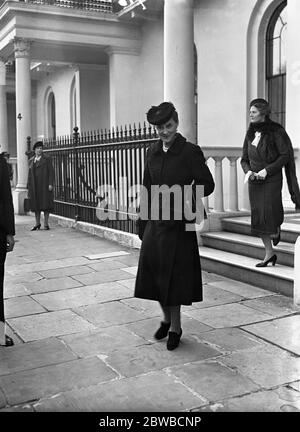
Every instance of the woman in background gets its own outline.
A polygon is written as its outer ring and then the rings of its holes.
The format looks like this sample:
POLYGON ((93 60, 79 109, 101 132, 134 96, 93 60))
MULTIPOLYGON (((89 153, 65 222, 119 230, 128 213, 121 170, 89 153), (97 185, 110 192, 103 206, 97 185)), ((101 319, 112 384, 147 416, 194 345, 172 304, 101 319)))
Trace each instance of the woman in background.
POLYGON ((246 175, 249 185, 249 195, 251 210, 251 228, 252 234, 261 237, 265 248, 265 255, 264 260, 256 265, 256 267, 266 267, 270 262, 274 266, 277 260, 277 256, 274 252, 272 244, 276 246, 280 240, 280 228, 284 218, 284 214, 282 200, 282 168, 286 165, 289 160, 289 146, 287 140, 287 134, 282 126, 270 120, 270 108, 268 102, 263 99, 254 99, 250 104, 250 124, 244 141, 241 165, 246 175))
POLYGON ((43 154, 43 142, 39 141, 34 144, 33 149, 35 154, 29 161, 28 186, 28 196, 30 203, 30 208, 35 214, 35 226, 30 230, 33 231, 41 229, 41 211, 44 211, 44 229, 49 230, 49 215, 54 207, 53 192, 54 172, 51 159, 43 154))

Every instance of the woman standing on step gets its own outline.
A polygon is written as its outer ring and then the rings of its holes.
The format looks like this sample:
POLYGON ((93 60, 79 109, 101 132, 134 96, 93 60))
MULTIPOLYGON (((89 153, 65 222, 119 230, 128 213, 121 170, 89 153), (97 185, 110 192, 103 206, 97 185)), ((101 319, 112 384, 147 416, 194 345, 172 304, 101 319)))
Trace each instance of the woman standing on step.
POLYGON ((28 196, 30 203, 30 208, 35 214, 35 226, 30 230, 32 231, 40 230, 41 224, 40 218, 42 210, 44 213, 44 229, 49 231, 49 213, 54 209, 53 190, 54 172, 51 159, 43 153, 43 141, 37 141, 33 147, 35 154, 29 161, 28 184, 28 196))
POLYGON ((2 154, 0 156, 0 346, 10 346, 14 345, 13 339, 6 334, 5 324, 4 305, 3 287, 4 283, 5 263, 7 252, 13 251, 14 245, 15 225, 14 216, 14 212, 11 189, 8 166, 6 161, 2 154))
POLYGON ((251 210, 251 230, 253 234, 261 237, 265 248, 265 255, 264 260, 256 265, 256 267, 265 267, 271 262, 273 266, 276 264, 277 258, 272 245, 276 246, 280 240, 280 227, 284 219, 284 214, 282 200, 282 168, 286 165, 289 160, 289 152, 287 140, 287 134, 282 126, 270 120, 269 116, 270 112, 270 108, 268 102, 263 99, 254 99, 250 104, 250 124, 244 141, 241 165, 246 175, 245 179, 249 185, 249 195, 251 210))
POLYGON ((189 142, 177 132, 178 124, 178 114, 172 103, 166 102, 151 108, 147 114, 147 119, 149 123, 156 126, 159 140, 151 145, 147 152, 143 181, 144 191, 141 195, 141 218, 138 223, 138 233, 142 242, 135 288, 135 297, 158 301, 163 311, 163 321, 153 337, 159 340, 168 336, 167 349, 172 350, 178 346, 182 334, 181 323, 181 305, 190 305, 194 302, 202 301, 202 285, 200 261, 196 234, 195 230, 187 230, 187 222, 192 220, 183 209, 185 200, 176 202, 176 198, 182 198, 182 190, 193 182, 202 191, 202 197, 211 194, 214 189, 214 182, 200 147, 189 142), (167 196, 167 191, 170 187, 177 191, 179 196, 167 196), (165 187, 166 195, 159 196, 158 188, 165 187), (144 207, 147 211, 143 212, 144 207))

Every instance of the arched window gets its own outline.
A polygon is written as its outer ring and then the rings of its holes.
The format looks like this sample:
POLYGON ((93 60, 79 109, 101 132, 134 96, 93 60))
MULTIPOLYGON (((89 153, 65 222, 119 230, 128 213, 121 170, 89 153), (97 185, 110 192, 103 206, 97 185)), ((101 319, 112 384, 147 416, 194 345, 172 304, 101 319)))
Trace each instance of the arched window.
POLYGON ((286 46, 287 24, 287 3, 285 0, 276 10, 273 14, 270 20, 267 31, 267 41, 266 52, 267 56, 266 73, 267 84, 268 100, 271 106, 272 110, 271 116, 273 120, 278 122, 285 126, 286 98, 286 46))
POLYGON ((55 138, 56 136, 56 117, 55 100, 54 93, 51 91, 48 96, 47 110, 48 114, 47 122, 48 130, 48 138, 55 138))

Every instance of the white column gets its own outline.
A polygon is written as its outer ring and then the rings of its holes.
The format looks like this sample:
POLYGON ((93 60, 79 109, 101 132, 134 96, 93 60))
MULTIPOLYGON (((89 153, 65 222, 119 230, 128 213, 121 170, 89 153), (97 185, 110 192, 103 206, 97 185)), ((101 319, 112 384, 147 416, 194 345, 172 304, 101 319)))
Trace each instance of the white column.
POLYGON ((196 135, 196 113, 194 95, 194 0, 165 0, 164 13, 164 100, 174 103, 179 115, 179 131, 190 141, 195 143, 196 135))
POLYGON ((8 134, 7 113, 6 89, 6 69, 4 61, 0 59, 0 152, 8 151, 8 134))
MULTIPOLYGON (((294 148, 298 148, 300 153, 300 124, 299 120, 300 104, 300 53, 299 48, 300 32, 300 28, 299 24, 300 20, 300 0, 288 0, 287 5, 287 20, 288 24, 287 41, 287 74, 286 97, 286 129, 291 138, 294 148)), ((298 157, 297 163, 297 175, 299 181, 300 173, 300 157, 298 157)))
POLYGON ((139 52, 135 49, 120 48, 114 47, 110 47, 106 50, 109 56, 109 79, 110 101, 110 126, 113 127, 124 125, 132 124, 139 121, 140 118, 144 119, 145 115, 138 110, 137 105, 139 104, 131 104, 131 99, 140 92, 137 88, 141 80, 137 72, 137 60, 139 52))
POLYGON ((19 38, 15 38, 14 43, 16 75, 16 110, 17 148, 18 170, 18 183, 13 195, 14 201, 15 212, 22 215, 24 212, 24 199, 27 193, 28 160, 25 153, 27 149, 27 137, 31 135, 31 89, 30 66, 30 42, 24 39, 19 38))

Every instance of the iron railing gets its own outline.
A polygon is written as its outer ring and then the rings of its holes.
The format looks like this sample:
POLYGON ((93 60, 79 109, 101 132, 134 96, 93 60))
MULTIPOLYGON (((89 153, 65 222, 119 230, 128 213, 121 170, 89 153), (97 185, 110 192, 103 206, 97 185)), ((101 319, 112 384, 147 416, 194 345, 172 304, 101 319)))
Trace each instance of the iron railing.
POLYGON ((77 126, 72 135, 44 141, 44 151, 52 158, 55 175, 54 197, 55 205, 54 213, 74 220, 87 222, 127 232, 135 233, 135 220, 138 203, 139 187, 142 183, 145 156, 146 150, 152 142, 157 139, 155 130, 150 126, 145 125, 97 131, 79 134, 77 126))
MULTIPOLYGON (((111 0, 86 0, 88 1, 82 0, 18 0, 19 2, 40 5, 52 5, 57 7, 73 9, 95 12, 114 13, 114 2, 111 0)), ((4 1, 0 1, 0 5, 4 3, 4 1)))

